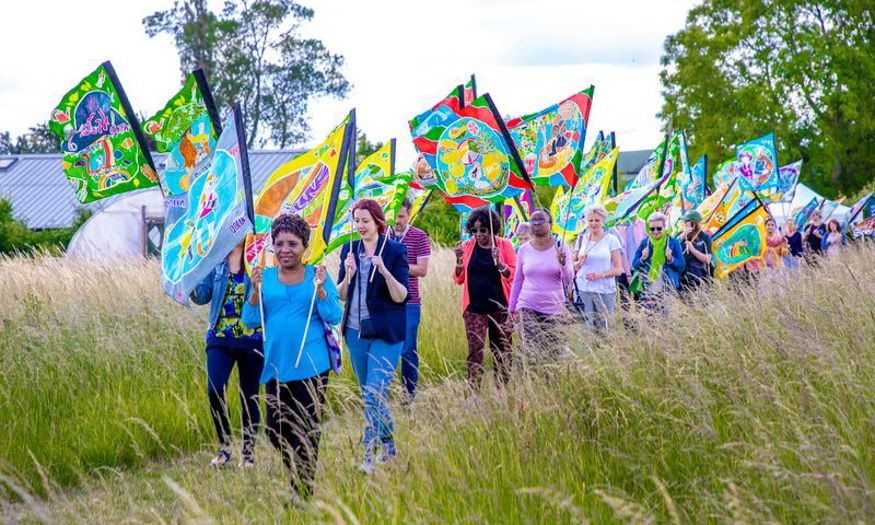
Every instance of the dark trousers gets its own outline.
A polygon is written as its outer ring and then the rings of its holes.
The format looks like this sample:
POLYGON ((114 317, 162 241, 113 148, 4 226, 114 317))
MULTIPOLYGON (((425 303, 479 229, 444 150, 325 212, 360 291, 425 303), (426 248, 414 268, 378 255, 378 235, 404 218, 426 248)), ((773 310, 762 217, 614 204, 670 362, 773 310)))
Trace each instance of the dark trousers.
POLYGON ((271 444, 280 451, 285 465, 292 473, 291 486, 303 497, 311 495, 318 457, 318 451, 321 434, 321 423, 325 400, 325 391, 328 381, 328 371, 319 375, 303 380, 278 383, 275 379, 266 383, 267 431, 271 444))
POLYGON ((469 385, 476 390, 479 386, 484 371, 483 364, 483 352, 488 335, 497 380, 506 384, 509 378, 510 368, 512 364, 511 342, 512 326, 509 315, 507 311, 498 311, 491 314, 480 314, 467 311, 463 314, 468 345, 467 367, 469 385))
POLYGON ((418 384, 419 372, 418 339, 418 332, 420 323, 421 311, 421 305, 417 304, 408 304, 407 308, 406 336, 401 356, 401 374, 403 383, 410 399, 414 398, 418 384))
POLYGON ((220 445, 227 448, 231 442, 231 433, 226 398, 226 392, 231 373, 236 363, 238 371, 242 417, 242 430, 244 442, 244 453, 250 452, 256 435, 257 435, 261 417, 258 396, 264 357, 254 351, 216 346, 212 346, 207 349, 208 392, 212 418, 220 445))

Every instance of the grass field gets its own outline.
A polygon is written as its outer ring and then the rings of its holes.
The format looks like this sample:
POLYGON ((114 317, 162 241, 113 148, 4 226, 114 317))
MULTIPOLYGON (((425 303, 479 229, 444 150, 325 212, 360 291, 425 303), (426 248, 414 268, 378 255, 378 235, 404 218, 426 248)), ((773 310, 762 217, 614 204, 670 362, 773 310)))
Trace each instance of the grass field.
POLYGON ((718 286, 710 296, 690 305, 675 304, 666 319, 630 315, 634 328, 619 328, 601 340, 578 334, 567 337, 575 355, 516 376, 505 397, 496 397, 487 384, 479 407, 466 405, 463 385, 465 348, 456 288, 450 282, 451 253, 438 253, 422 289, 426 302, 421 333, 425 388, 412 411, 394 405, 400 458, 368 478, 357 471, 362 413, 351 376, 333 377, 315 498, 305 509, 286 510, 287 478, 277 455, 261 440, 257 469, 213 471, 206 465, 215 449, 207 409, 203 345, 204 310, 186 311, 162 296, 153 262, 95 266, 54 259, 11 259, 0 262, 0 322, 0 500, 2 521, 108 523, 170 522, 229 523, 302 520, 338 523, 653 523, 874 522, 875 512, 875 250, 849 250, 842 261, 830 261, 785 278, 778 277, 748 286, 718 286))

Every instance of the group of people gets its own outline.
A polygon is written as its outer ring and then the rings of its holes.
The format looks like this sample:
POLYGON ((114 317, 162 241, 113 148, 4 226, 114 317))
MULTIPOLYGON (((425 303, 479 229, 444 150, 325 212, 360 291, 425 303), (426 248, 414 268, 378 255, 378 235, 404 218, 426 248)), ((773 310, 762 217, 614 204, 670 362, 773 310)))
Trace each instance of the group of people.
POLYGON ((243 265, 243 245, 238 246, 192 291, 191 300, 198 304, 211 304, 206 343, 209 408, 220 447, 210 464, 220 468, 234 462, 226 396, 227 387, 234 365, 238 368, 243 423, 241 466, 254 467, 254 442, 260 428, 260 385, 264 385, 267 435, 290 471, 294 499, 299 501, 311 495, 317 462, 326 389, 331 369, 335 369, 341 352, 332 328, 339 325, 361 393, 364 407, 363 471, 373 472, 377 464, 390 461, 397 455, 393 421, 387 400, 391 383, 400 362, 408 402, 415 397, 418 381, 417 335, 420 309, 418 279, 427 275, 430 247, 426 233, 409 225, 410 202, 405 199, 391 232, 378 202, 360 199, 352 208, 354 227, 360 238, 342 247, 342 262, 336 282, 322 265, 304 264, 312 229, 300 215, 282 214, 274 220, 270 234, 276 266, 253 269, 249 277, 243 265))
MULTIPOLYGON (((341 351, 331 328, 339 325, 361 393, 364 409, 361 469, 368 473, 397 456, 393 419, 388 401, 390 385, 400 365, 406 405, 416 398, 419 370, 417 343, 421 308, 418 280, 428 274, 431 251, 427 234, 409 224, 410 202, 405 200, 391 229, 376 201, 363 199, 352 206, 353 225, 360 239, 344 245, 336 282, 322 265, 303 264, 310 239, 310 226, 299 215, 285 214, 276 218, 270 231, 276 266, 245 272, 241 244, 196 287, 191 297, 196 304, 211 304, 206 342, 210 409, 220 447, 211 463, 218 468, 232 463, 231 438, 225 395, 234 364, 238 369, 243 422, 241 466, 254 466, 253 444, 260 427, 259 390, 265 384, 267 434, 291 472, 294 498, 305 498, 312 492, 327 383, 341 351)), ((713 271, 711 238, 701 229, 702 215, 694 211, 683 216, 684 231, 676 237, 670 236, 668 217, 658 212, 649 216, 645 238, 628 250, 622 236, 606 229, 607 210, 599 204, 585 210, 586 230, 570 246, 552 235, 553 216, 540 208, 517 230, 517 245, 496 233, 504 231, 500 215, 487 206, 470 212, 465 226, 471 237, 456 246, 452 279, 461 289, 461 311, 467 342, 467 383, 474 403, 484 374, 484 351, 488 340, 498 392, 510 381, 517 361, 541 360, 568 351, 562 331, 575 316, 590 330, 604 332, 612 326, 617 306, 634 297, 649 311, 665 311, 667 295, 683 294, 707 285, 713 271), (515 354, 512 342, 516 332, 519 343, 515 354)), ((826 253, 845 242, 836 222, 824 227, 817 213, 800 234, 789 220, 784 234, 778 233, 773 220, 768 225, 768 268, 794 266, 806 250, 826 253)))

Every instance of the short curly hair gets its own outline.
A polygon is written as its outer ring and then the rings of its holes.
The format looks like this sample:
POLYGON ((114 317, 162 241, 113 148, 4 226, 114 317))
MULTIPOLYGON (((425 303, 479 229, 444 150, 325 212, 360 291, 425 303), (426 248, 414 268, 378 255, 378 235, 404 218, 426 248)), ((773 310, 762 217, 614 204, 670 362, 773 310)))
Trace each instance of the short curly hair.
POLYGON ((489 206, 483 206, 472 211, 469 215, 466 222, 466 230, 471 231, 474 229, 476 223, 478 222, 487 227, 490 223, 490 216, 492 221, 491 228, 496 235, 500 235, 504 231, 501 219, 497 212, 489 206))
POLYGON ((275 240, 280 233, 289 233, 300 238, 304 247, 308 247, 311 229, 308 223, 298 214, 284 213, 274 219, 271 229, 271 238, 275 240))

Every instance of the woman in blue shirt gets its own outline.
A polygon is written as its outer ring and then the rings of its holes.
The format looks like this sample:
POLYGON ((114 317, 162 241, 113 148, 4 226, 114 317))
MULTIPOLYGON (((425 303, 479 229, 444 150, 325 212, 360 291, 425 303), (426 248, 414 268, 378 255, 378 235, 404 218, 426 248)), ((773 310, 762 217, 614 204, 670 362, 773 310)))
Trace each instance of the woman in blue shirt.
POLYGON ((206 340, 208 383, 208 394, 212 418, 220 446, 218 454, 210 463, 216 467, 223 467, 232 462, 230 428, 226 399, 226 392, 231 373, 236 363, 238 369, 243 431, 242 466, 249 467, 254 466, 253 445, 260 421, 259 392, 259 380, 263 367, 262 334, 259 326, 248 328, 241 321, 245 300, 251 290, 251 284, 244 268, 243 259, 244 244, 240 243, 228 256, 226 260, 217 265, 193 290, 190 298, 196 305, 210 303, 210 314, 206 340))
POLYGON ((260 381, 266 385, 267 425, 270 442, 281 452, 285 466, 294 472, 291 483, 297 495, 305 498, 311 495, 321 433, 321 421, 330 364, 329 351, 323 322, 338 324, 342 312, 335 283, 327 276, 324 266, 305 265, 302 261, 309 242, 310 226, 299 215, 283 214, 274 220, 270 231, 278 267, 254 269, 252 275, 253 290, 244 309, 243 321, 249 327, 261 326, 259 299, 263 302, 265 341, 265 362, 260 381), (310 307, 315 291, 315 305, 310 317, 310 307), (309 322, 306 338, 302 345, 305 329, 309 322), (296 367, 298 352, 303 352, 296 367))
POLYGON ((389 387, 398 365, 406 334, 406 307, 409 283, 409 268, 405 245, 391 240, 385 235, 387 227, 385 217, 378 202, 363 198, 352 207, 354 225, 361 239, 345 245, 341 253, 342 264, 339 273, 339 295, 346 303, 343 326, 353 369, 362 390, 366 422, 363 439, 365 451, 362 469, 369 474, 374 469, 373 455, 375 448, 382 448, 377 461, 385 462, 397 455, 393 436, 394 428, 387 401, 389 387))

